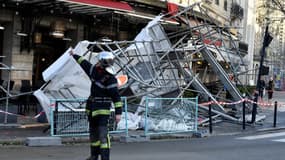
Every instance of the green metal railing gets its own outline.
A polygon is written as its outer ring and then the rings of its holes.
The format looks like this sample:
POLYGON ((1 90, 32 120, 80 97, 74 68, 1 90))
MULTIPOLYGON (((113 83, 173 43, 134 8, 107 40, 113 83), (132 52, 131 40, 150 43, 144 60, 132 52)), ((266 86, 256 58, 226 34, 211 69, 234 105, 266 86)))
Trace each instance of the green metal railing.
MULTIPOLYGON (((80 99, 52 99, 50 103, 54 105, 54 107, 51 107, 50 117, 51 133, 52 136, 85 136, 89 135, 89 125, 85 110, 86 102, 87 98, 82 98, 80 99)), ((112 134, 122 133, 128 136, 128 132, 127 115, 125 117, 125 129, 119 130, 116 129, 115 115, 114 110, 111 109, 111 113, 109 123, 109 133, 112 134)), ((124 102, 124 106, 123 111, 127 114, 127 100, 125 97, 122 97, 122 101, 124 102)))
POLYGON ((152 98, 146 97, 145 124, 145 135, 162 134, 169 134, 185 132, 197 132, 198 102, 198 98, 152 98))

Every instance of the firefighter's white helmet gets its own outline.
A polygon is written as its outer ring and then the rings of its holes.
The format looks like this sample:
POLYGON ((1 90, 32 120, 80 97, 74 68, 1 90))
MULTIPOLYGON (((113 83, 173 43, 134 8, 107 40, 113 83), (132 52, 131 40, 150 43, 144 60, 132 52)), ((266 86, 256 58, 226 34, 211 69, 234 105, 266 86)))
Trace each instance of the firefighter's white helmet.
POLYGON ((104 67, 112 66, 114 62, 114 56, 111 52, 103 51, 99 53, 99 61, 103 68, 104 67))
POLYGON ((100 65, 104 68, 105 68, 106 71, 112 74, 116 73, 114 71, 114 70, 113 66, 111 65, 113 65, 115 56, 114 56, 112 52, 104 51, 103 51, 99 53, 99 57, 98 57, 100 65))

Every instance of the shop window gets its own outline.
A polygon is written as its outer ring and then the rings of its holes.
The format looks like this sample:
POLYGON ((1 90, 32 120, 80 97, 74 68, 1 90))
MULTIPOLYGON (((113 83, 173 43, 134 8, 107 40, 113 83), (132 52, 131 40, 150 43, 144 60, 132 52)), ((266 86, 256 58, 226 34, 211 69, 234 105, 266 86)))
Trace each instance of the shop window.
POLYGON ((227 11, 228 5, 228 4, 227 0, 224 0, 224 10, 227 11))
POLYGON ((219 5, 219 0, 215 0, 215 4, 218 5, 219 5))

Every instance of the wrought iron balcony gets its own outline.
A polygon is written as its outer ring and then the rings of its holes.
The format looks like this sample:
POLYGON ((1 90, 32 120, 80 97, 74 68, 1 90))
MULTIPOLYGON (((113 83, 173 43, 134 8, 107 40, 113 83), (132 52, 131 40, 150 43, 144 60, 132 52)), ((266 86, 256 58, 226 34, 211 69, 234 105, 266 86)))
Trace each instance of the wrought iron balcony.
POLYGON ((248 55, 248 44, 244 42, 239 42, 238 45, 239 50, 242 55, 245 56, 247 53, 248 55))
POLYGON ((231 7, 231 18, 234 19, 238 19, 236 18, 240 19, 243 19, 244 15, 244 10, 239 4, 235 3, 233 3, 231 7))

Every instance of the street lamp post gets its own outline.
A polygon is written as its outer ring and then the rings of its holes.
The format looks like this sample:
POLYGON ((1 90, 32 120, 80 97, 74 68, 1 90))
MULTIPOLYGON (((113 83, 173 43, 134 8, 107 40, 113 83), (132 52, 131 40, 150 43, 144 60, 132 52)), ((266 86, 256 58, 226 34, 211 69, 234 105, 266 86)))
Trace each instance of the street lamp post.
POLYGON ((266 47, 268 47, 273 38, 273 36, 272 38, 268 31, 269 25, 270 24, 267 24, 265 30, 265 32, 263 41, 263 45, 261 51, 261 56, 258 75, 257 81, 256 90, 254 94, 255 98, 254 99, 255 103, 253 104, 252 115, 251 123, 254 123, 256 119, 257 107, 258 96, 260 96, 259 93, 261 92, 259 92, 261 88, 261 76, 263 65, 265 55, 265 51, 266 47))

